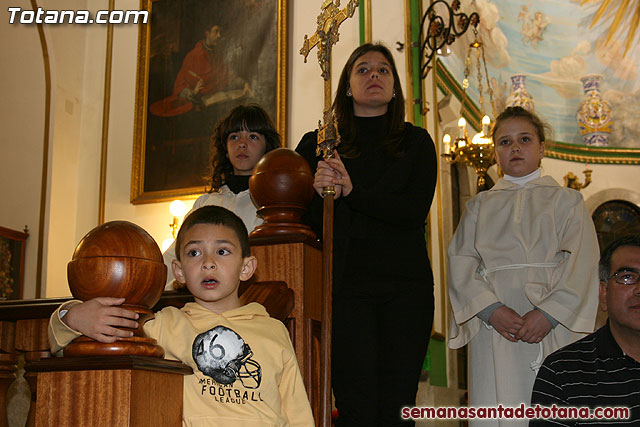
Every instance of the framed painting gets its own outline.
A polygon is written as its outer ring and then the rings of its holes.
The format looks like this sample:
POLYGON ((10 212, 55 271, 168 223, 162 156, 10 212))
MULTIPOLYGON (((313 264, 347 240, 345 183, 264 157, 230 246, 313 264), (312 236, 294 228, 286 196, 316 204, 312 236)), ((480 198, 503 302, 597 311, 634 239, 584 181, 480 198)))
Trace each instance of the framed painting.
MULTIPOLYGON (((547 145, 546 156, 584 163, 640 164, 640 129, 637 125, 640 63, 640 51, 637 44, 625 51, 624 34, 615 34, 607 44, 606 21, 591 27, 593 17, 602 0, 558 2, 554 0, 540 0, 534 3, 524 0, 491 0, 486 2, 462 3, 467 12, 476 11, 480 14, 479 37, 485 48, 490 84, 483 87, 491 87, 498 113, 525 92, 531 97, 535 111, 553 128, 553 141, 547 145)), ((459 100, 462 92, 457 82, 463 81, 466 51, 474 36, 471 30, 452 45, 450 55, 440 57, 437 72, 438 85, 443 92, 454 94, 459 100)), ((480 99, 476 74, 473 70, 469 80, 470 85, 466 92, 472 102, 464 102, 475 129, 475 115, 482 116, 473 103, 480 99)))
POLYGON ((27 227, 23 232, 17 231, 0 226, 0 300, 13 300, 22 299, 23 291, 25 251, 26 247, 26 240, 29 235, 27 227))
POLYGON ((210 175, 209 166, 209 140, 217 122, 236 106, 251 103, 259 104, 268 112, 285 142, 287 37, 287 0, 142 0, 141 9, 149 11, 149 22, 139 27, 136 99, 131 194, 131 202, 135 204, 165 201, 180 198, 193 197, 204 192, 210 175))

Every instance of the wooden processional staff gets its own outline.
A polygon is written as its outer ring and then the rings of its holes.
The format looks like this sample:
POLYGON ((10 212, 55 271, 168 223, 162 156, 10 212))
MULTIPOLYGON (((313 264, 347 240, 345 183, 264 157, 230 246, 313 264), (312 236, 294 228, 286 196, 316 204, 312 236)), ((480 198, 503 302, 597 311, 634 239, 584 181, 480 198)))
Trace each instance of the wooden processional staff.
MULTIPOLYGON (((324 160, 332 159, 335 147, 339 144, 339 136, 331 104, 331 52, 333 45, 337 42, 339 37, 338 28, 342 22, 353 15, 358 4, 358 0, 349 0, 345 8, 339 9, 339 0, 334 4, 332 0, 325 0, 322 5, 320 14, 317 19, 317 30, 309 39, 305 34, 303 45, 300 51, 306 64, 308 53, 317 45, 317 56, 324 82, 324 97, 323 124, 319 123, 316 156, 322 155, 324 160)), ((325 427, 329 427, 331 423, 331 333, 332 301, 333 228, 334 202, 335 190, 333 186, 323 187, 323 238, 322 261, 323 289, 321 339, 321 389, 323 394, 321 398, 322 408, 319 425, 325 427)))

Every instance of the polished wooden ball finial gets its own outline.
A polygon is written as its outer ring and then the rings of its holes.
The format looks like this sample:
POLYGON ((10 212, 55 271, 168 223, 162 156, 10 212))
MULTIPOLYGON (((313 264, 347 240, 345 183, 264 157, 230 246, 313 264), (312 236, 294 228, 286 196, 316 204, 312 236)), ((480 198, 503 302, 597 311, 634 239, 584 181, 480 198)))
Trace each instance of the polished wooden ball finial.
POLYGON ((313 183, 314 177, 309 165, 303 157, 294 151, 286 148, 280 148, 266 153, 255 167, 249 182, 250 191, 259 215, 263 217, 264 222, 249 234, 251 238, 282 236, 294 234, 302 234, 315 240, 316 236, 309 227, 302 223, 302 217, 314 195, 313 183))
POLYGON ((153 340, 144 335, 141 325, 154 315, 151 309, 159 299, 163 291, 166 280, 167 269, 164 264, 161 252, 153 238, 143 229, 135 224, 125 221, 112 221, 101 225, 90 231, 79 243, 67 268, 69 285, 72 295, 76 298, 84 301, 98 297, 107 297, 126 298, 123 307, 139 313, 139 325, 132 338, 119 340, 112 344, 100 343, 86 337, 80 337, 67 347, 63 353, 67 356, 96 355, 138 355, 162 357, 165 351, 153 340))

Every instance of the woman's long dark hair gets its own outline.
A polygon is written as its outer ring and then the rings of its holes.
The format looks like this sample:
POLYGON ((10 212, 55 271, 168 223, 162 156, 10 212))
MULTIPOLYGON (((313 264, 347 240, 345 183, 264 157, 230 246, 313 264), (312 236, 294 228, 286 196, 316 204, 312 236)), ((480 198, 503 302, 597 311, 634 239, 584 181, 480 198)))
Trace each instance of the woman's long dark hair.
POLYGON ((357 157, 361 151, 356 142, 356 130, 354 116, 353 99, 347 95, 351 73, 357 60, 366 53, 373 52, 379 52, 385 57, 391 67, 394 80, 394 91, 395 95, 389 103, 386 115, 387 132, 385 136, 384 147, 386 154, 396 157, 403 153, 403 134, 404 128, 405 102, 395 62, 391 53, 388 48, 381 44, 375 44, 367 43, 356 48, 347 61, 342 71, 333 105, 341 141, 338 150, 340 155, 348 158, 357 157))
POLYGON ((206 190, 210 193, 214 191, 218 191, 225 183, 228 177, 233 174, 233 167, 227 155, 227 140, 230 134, 236 132, 245 130, 252 132, 256 132, 264 136, 266 143, 266 153, 282 146, 281 139, 272 122, 268 114, 257 104, 237 106, 223 119, 218 122, 211 138, 210 145, 210 188, 206 190))

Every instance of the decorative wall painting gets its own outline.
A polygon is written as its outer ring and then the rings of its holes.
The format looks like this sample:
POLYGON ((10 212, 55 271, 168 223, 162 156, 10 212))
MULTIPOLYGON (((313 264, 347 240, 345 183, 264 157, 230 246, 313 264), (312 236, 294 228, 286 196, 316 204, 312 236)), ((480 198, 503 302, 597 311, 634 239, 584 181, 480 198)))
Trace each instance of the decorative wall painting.
MULTIPOLYGON (((614 35, 609 43, 605 43, 607 27, 602 23, 590 28, 595 13, 602 0, 565 0, 540 0, 536 2, 517 0, 462 0, 462 7, 465 12, 477 11, 480 15, 479 36, 484 44, 491 84, 498 109, 504 108, 512 91, 512 76, 521 75, 519 85, 526 81, 526 90, 535 103, 535 112, 552 126, 555 139, 549 147, 551 157, 565 150, 583 153, 575 156, 567 156, 567 160, 619 163, 640 163, 640 43, 631 46, 625 54, 624 33, 614 35), (598 75, 597 82, 591 76, 589 80, 588 106, 583 102, 587 97, 587 86, 583 87, 583 77, 598 75), (591 134, 590 138, 584 139, 583 134, 591 134)), ((438 58, 457 82, 463 80, 465 50, 474 35, 466 34, 452 46, 453 54, 438 58)), ((467 92, 476 103, 479 96, 473 81, 467 92)))

